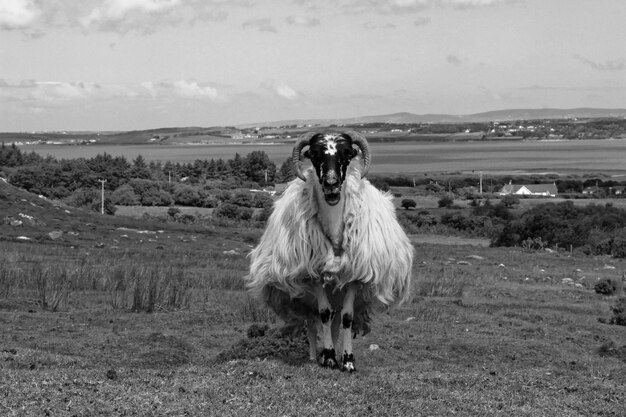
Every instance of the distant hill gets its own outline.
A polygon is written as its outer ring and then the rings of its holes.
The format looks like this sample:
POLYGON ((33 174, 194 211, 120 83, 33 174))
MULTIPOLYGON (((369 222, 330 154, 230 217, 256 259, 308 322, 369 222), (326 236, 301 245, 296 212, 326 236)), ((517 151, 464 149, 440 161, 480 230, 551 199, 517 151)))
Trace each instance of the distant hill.
POLYGON ((84 132, 0 132, 0 143, 12 143, 23 144, 34 143, 83 145, 93 143, 113 145, 130 145, 153 144, 174 145, 197 144, 222 144, 247 140, 241 129, 262 128, 268 129, 263 134, 282 134, 285 130, 284 126, 300 126, 288 129, 291 135, 307 130, 308 126, 328 127, 334 125, 340 126, 382 123, 390 124, 453 123, 471 123, 518 120, 565 119, 626 118, 626 109, 611 109, 589 108, 563 109, 545 108, 543 109, 510 109, 463 115, 437 114, 416 114, 404 112, 382 115, 376 115, 337 119, 301 119, 272 121, 244 124, 233 127, 216 126, 210 127, 171 127, 132 131, 84 132), (277 128, 273 133, 271 128, 277 128))
POLYGON ((626 109, 577 108, 573 109, 542 108, 544 109, 512 109, 492 111, 465 115, 435 114, 425 114, 421 115, 405 112, 382 115, 378 115, 339 119, 313 119, 287 120, 240 125, 236 127, 241 128, 280 126, 293 125, 317 125, 321 126, 378 123, 394 123, 401 124, 424 123, 464 123, 498 121, 539 119, 586 118, 626 117, 626 109))

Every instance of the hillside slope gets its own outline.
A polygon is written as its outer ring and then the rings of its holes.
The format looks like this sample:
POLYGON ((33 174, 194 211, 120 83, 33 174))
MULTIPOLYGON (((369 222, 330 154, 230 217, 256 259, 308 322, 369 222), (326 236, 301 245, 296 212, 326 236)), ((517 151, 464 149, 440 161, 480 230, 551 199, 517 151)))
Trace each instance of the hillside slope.
POLYGON ((5 179, 0 177, 0 241, 23 242, 79 247, 91 247, 102 248, 107 247, 130 248, 140 243, 145 248, 164 249, 169 245, 187 242, 207 248, 218 248, 221 250, 242 249, 241 236, 232 236, 216 240, 215 236, 218 232, 204 228, 194 228, 176 223, 163 223, 121 216, 110 216, 71 207, 33 194, 9 184, 5 179))

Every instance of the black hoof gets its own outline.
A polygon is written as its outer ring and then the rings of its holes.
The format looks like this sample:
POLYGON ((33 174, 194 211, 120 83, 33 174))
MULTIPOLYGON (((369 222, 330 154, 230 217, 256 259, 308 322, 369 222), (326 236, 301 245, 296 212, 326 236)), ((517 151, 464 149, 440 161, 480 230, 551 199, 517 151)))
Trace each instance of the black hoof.
POLYGON ((332 369, 337 368, 338 368, 338 362, 337 362, 335 353, 334 349, 324 349, 321 354, 321 364, 323 367, 327 367, 332 369))
POLYGON ((346 371, 351 373, 356 371, 355 363, 353 354, 348 354, 344 353, 342 359, 342 371, 346 371))

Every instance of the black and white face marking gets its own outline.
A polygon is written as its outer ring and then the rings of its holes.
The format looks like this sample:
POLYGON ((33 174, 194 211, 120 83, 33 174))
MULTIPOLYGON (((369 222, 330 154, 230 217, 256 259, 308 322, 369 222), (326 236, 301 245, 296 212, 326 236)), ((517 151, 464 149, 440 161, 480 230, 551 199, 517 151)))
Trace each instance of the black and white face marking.
POLYGON ((309 148, 303 155, 311 160, 324 193, 325 201, 330 205, 336 205, 340 200, 340 194, 342 185, 345 180, 347 168, 350 162, 359 152, 352 147, 352 140, 349 136, 342 134, 317 134, 310 139, 309 148))

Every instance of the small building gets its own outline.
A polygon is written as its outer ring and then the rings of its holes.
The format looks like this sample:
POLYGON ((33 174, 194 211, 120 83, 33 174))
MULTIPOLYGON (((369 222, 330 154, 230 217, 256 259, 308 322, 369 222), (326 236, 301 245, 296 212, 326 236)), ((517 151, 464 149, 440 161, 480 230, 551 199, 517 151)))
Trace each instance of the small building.
POLYGON ((514 185, 510 183, 502 187, 499 193, 501 196, 508 195, 535 196, 552 197, 556 197, 558 191, 555 183, 537 184, 526 184, 514 185))
POLYGON ((611 190, 612 194, 618 195, 622 195, 626 194, 626 187, 622 186, 614 186, 616 187, 612 187, 611 190))

